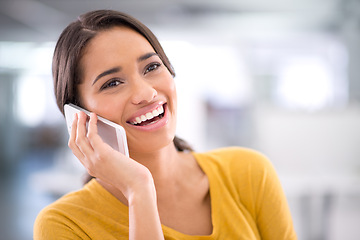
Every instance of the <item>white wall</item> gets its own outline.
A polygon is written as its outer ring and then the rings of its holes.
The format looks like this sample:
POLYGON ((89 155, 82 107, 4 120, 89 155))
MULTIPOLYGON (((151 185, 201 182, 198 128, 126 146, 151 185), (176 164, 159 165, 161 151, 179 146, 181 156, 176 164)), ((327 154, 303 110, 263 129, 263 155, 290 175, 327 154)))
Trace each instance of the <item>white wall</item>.
POLYGON ((302 112, 288 111, 266 107, 260 107, 255 112, 255 139, 256 147, 268 155, 281 173, 286 174, 317 174, 359 174, 360 178, 360 112, 359 108, 350 108, 335 110, 325 110, 318 112, 302 112))

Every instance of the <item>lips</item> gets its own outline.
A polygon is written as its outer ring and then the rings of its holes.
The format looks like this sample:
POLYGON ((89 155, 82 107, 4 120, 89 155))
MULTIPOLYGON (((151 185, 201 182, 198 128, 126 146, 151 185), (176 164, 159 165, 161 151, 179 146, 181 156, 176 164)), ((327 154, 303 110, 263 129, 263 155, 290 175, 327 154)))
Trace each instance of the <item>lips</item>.
POLYGON ((160 105, 160 106, 153 110, 145 113, 136 117, 135 118, 135 119, 130 122, 130 124, 138 126, 144 126, 149 125, 155 123, 159 120, 164 116, 164 109, 163 105, 160 105))
POLYGON ((143 129, 144 130, 149 130, 155 128, 161 127, 161 125, 166 124, 167 120, 167 113, 166 115, 167 104, 162 101, 160 101, 152 104, 141 109, 134 114, 134 115, 126 122, 132 126, 143 129), (159 121, 162 120, 164 121, 159 121))

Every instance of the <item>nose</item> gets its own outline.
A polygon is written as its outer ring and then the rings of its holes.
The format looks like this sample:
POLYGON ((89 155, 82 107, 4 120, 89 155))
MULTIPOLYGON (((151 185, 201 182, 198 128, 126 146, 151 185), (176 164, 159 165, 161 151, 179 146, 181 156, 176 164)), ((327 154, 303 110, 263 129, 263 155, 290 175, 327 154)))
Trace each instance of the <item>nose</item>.
POLYGON ((156 90, 153 85, 149 81, 142 79, 137 79, 133 81, 133 83, 132 100, 133 104, 138 104, 151 102, 157 95, 158 94, 156 90))

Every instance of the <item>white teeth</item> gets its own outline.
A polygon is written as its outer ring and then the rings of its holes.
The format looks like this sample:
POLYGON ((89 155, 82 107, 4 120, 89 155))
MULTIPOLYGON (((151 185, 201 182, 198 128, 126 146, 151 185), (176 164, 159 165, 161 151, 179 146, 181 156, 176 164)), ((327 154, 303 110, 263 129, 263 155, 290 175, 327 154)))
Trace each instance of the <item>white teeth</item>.
POLYGON ((155 110, 157 109, 153 110, 152 114, 154 115, 152 116, 158 116, 159 114, 157 110, 155 110))
POLYGON ((149 113, 145 113, 147 114, 145 115, 148 120, 152 119, 154 117, 152 113, 150 111, 149 113))
POLYGON ((159 114, 159 115, 163 113, 164 111, 162 104, 157 110, 158 110, 159 114))
POLYGON ((164 111, 163 106, 161 106, 151 112, 146 113, 145 115, 141 115, 141 116, 135 118, 135 120, 131 123, 135 125, 145 121, 148 120, 149 120, 163 113, 164 111))

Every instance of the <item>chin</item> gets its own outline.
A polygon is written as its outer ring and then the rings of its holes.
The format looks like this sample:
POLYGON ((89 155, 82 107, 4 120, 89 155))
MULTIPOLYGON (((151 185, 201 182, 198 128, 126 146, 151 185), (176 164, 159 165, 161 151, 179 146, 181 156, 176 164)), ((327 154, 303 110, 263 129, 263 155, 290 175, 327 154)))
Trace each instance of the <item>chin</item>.
POLYGON ((134 141, 128 140, 130 156, 131 156, 131 153, 149 153, 159 151, 162 149, 165 149, 170 146, 174 146, 173 140, 175 136, 174 134, 169 134, 165 136, 162 133, 161 137, 160 135, 152 137, 150 138, 152 139, 143 139, 143 141, 137 140, 134 141))

